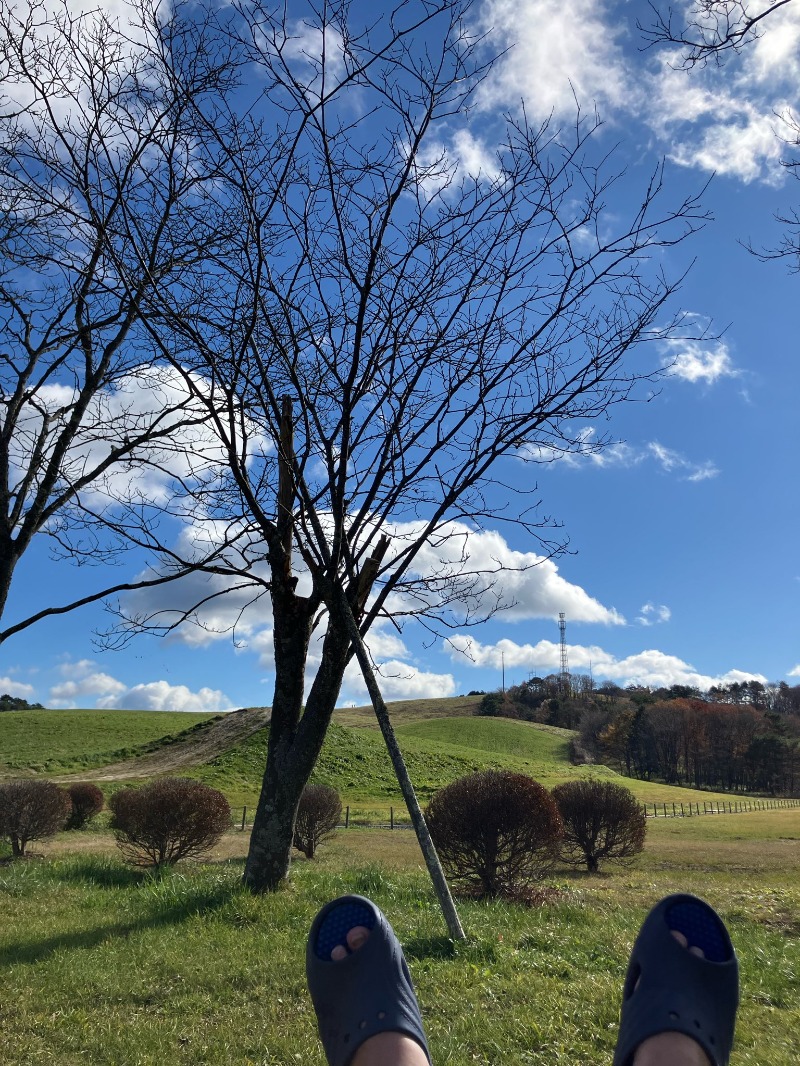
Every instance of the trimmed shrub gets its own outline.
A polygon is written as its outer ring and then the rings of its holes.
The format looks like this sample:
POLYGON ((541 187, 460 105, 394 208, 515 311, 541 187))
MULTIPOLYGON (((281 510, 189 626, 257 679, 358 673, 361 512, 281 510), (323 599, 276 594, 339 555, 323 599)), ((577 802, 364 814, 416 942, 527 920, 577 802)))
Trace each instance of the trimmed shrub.
POLYGON ((596 872, 601 861, 625 861, 643 850, 646 833, 646 817, 641 805, 630 790, 612 782, 590 781, 573 781, 557 786, 552 793, 564 824, 564 835, 561 847, 561 858, 570 865, 586 865, 587 871, 596 872))
POLYGON ((68 786, 66 790, 72 802, 72 810, 65 827, 68 831, 81 829, 88 825, 104 807, 105 799, 102 791, 96 784, 85 782, 79 782, 68 786))
POLYGON ((294 830, 293 845, 308 858, 312 859, 319 844, 333 833, 341 819, 342 805, 338 792, 332 787, 322 784, 311 784, 304 788, 298 808, 294 830))
POLYGON ((214 788, 190 779, 164 778, 140 788, 125 788, 115 793, 108 802, 112 815, 110 824, 125 859, 133 865, 156 867, 173 865, 182 859, 202 854, 215 844, 231 825, 230 807, 224 795, 214 788))
POLYGON ((508 771, 482 771, 460 778, 436 793, 427 807, 426 818, 431 835, 444 867, 453 883, 477 898, 504 896, 518 898, 531 883, 542 878, 557 858, 562 826, 558 810, 550 794, 543 786, 525 775, 508 771))
POLYGON ((66 791, 52 782, 31 779, 7 782, 0 785, 0 836, 9 838, 13 857, 23 857, 28 842, 52 836, 64 827, 71 810, 71 800, 66 791))

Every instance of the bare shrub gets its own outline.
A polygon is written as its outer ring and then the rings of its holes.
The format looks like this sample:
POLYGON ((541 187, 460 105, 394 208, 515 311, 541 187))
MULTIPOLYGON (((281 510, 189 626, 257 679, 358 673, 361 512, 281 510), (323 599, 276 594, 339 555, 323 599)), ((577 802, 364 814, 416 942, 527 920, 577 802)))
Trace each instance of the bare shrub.
POLYGON ((71 810, 71 800, 66 791, 52 782, 32 779, 7 782, 0 785, 0 836, 10 839, 13 857, 23 857, 28 842, 52 836, 65 825, 71 810))
POLYGON ((641 805, 629 789, 611 782, 589 781, 573 781, 557 786, 552 793, 564 824, 564 835, 561 847, 561 858, 571 865, 585 865, 590 872, 597 872, 601 861, 623 861, 643 851, 646 833, 646 817, 641 805))
POLYGON ((90 823, 103 808, 105 804, 105 799, 102 791, 97 785, 87 782, 78 782, 68 786, 66 790, 72 802, 72 810, 65 826, 66 830, 74 830, 81 829, 90 823))
POLYGON ((319 844, 333 833, 341 818, 342 804, 338 792, 332 787, 322 784, 312 784, 305 787, 301 796, 294 828, 293 846, 304 854, 307 858, 312 859, 319 844))
POLYGON ((508 771, 482 771, 460 778, 435 794, 427 808, 426 817, 429 829, 443 865, 454 884, 479 897, 518 896, 533 882, 542 878, 556 860, 562 831, 561 820, 555 803, 546 789, 528 776, 508 771))
POLYGON ((183 858, 199 856, 214 845, 231 825, 230 808, 227 800, 221 792, 202 783, 190 779, 164 778, 140 788, 124 788, 108 799, 112 817, 110 824, 125 859, 134 865, 159 867, 174 864, 183 858))

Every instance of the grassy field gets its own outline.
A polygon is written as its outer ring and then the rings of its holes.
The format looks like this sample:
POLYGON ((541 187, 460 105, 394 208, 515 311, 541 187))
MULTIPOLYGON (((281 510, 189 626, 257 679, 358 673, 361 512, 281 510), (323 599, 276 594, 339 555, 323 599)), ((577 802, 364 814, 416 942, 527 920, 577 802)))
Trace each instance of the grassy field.
POLYGON ((0 773, 59 773, 94 768, 122 759, 134 756, 175 741, 183 733, 213 719, 215 715, 174 712, 111 711, 76 710, 59 711, 36 711, 4 712, 0 717, 0 773))
MULTIPOLYGON (((49 1062, 61 1066, 181 1066, 320 1066, 324 1062, 305 989, 303 955, 306 930, 320 904, 342 891, 364 892, 385 908, 404 944, 420 997, 436 1066, 607 1065, 614 1046, 620 987, 632 941, 648 906, 668 891, 693 890, 717 905, 730 927, 742 964, 742 1011, 732 1066, 796 1066, 800 1022, 800 809, 699 818, 650 820, 646 850, 633 865, 592 877, 564 868, 547 881, 554 892, 543 907, 530 909, 506 903, 458 903, 469 942, 450 944, 412 832, 355 828, 337 833, 312 862, 296 859, 290 884, 276 894, 255 900, 239 886, 248 834, 230 831, 204 864, 186 865, 156 877, 122 866, 112 836, 104 831, 64 834, 32 848, 40 856, 0 867, 0 1059, 4 1066, 49 1062)), ((551 785, 570 776, 619 777, 606 767, 571 767, 566 758, 567 732, 494 719, 435 717, 429 702, 395 710, 397 732, 421 798, 462 773, 490 766, 523 770, 551 785)), ((81 712, 20 712, 21 724, 5 713, 0 724, 0 763, 25 772, 83 767, 170 742, 180 728, 201 728, 206 716, 81 712)), ((360 709, 338 712, 314 775, 375 816, 400 803, 392 770, 373 718, 360 709)), ((266 731, 262 730, 191 773, 223 789, 234 803, 253 802, 264 765, 266 731)), ((619 778, 648 803, 711 799, 712 794, 619 778)))
POLYGON ((343 890, 371 895, 389 915, 405 947, 419 995, 436 1066, 608 1064, 614 1045, 620 986, 632 940, 646 910, 660 895, 677 890, 699 891, 719 909, 728 923, 742 964, 742 1006, 732 1066, 795 1066, 800 1018, 800 811, 650 823, 647 849, 632 867, 591 877, 563 870, 549 882, 558 892, 544 907, 531 909, 505 903, 458 903, 469 941, 458 947, 448 941, 411 833, 370 830, 340 831, 314 862, 296 861, 290 885, 270 897, 253 899, 238 887, 246 834, 230 833, 211 861, 153 878, 124 868, 113 855, 70 854, 76 835, 64 835, 45 847, 49 859, 0 867, 0 1010, 4 1030, 2 1061, 9 1066, 48 1060, 62 1066, 147 1066, 202 1063, 208 1066, 319 1066, 323 1063, 302 973, 305 932, 319 905, 343 890))

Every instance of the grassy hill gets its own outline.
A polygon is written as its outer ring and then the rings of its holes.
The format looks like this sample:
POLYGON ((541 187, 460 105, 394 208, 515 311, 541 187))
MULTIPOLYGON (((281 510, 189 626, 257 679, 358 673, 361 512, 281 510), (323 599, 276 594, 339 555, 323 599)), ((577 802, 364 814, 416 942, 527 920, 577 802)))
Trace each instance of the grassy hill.
MULTIPOLYGON (((4 713, 0 722, 0 777, 41 773, 56 776, 78 771, 91 779, 93 770, 105 789, 167 773, 189 774, 222 790, 234 806, 255 805, 266 759, 268 728, 261 725, 269 712, 244 711, 222 716, 163 712, 91 711, 24 711, 4 713), (109 774, 102 768, 114 763, 109 774)), ((679 803, 715 798, 715 794, 625 778, 606 766, 571 766, 568 757, 569 731, 524 722, 473 716, 480 697, 460 697, 450 700, 407 701, 389 706, 393 721, 413 782, 422 802, 455 778, 477 770, 506 768, 531 775, 549 787, 568 779, 595 777, 624 781, 643 803, 679 803)), ((358 818, 386 818, 390 807, 404 809, 399 788, 371 707, 337 711, 312 779, 336 787, 358 818)))
POLYGON ((121 759, 134 757, 171 743, 218 717, 212 714, 164 712, 80 710, 33 711, 3 712, 0 718, 0 776, 30 773, 58 773, 99 767, 121 759))

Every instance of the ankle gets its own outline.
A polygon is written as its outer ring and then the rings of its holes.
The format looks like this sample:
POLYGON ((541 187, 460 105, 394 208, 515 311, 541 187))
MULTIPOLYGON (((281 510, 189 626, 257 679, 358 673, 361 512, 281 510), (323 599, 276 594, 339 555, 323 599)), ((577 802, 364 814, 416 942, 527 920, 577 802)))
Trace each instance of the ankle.
POLYGON ((429 1066, 429 1060, 419 1043, 403 1033, 394 1032, 379 1033, 365 1041, 357 1050, 352 1060, 351 1066, 429 1066))
POLYGON ((681 1033, 665 1032, 645 1040, 636 1050, 633 1060, 633 1066, 713 1066, 702 1047, 696 1041, 681 1033))

